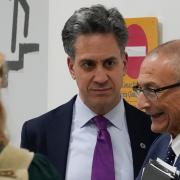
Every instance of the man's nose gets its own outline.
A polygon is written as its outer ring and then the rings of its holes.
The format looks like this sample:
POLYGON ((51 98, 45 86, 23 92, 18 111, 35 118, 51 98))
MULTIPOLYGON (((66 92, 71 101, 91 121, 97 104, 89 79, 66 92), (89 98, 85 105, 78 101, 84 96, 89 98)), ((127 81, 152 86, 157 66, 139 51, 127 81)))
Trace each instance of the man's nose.
POLYGON ((98 67, 95 72, 94 77, 94 81, 98 83, 104 83, 108 81, 108 74, 106 70, 102 67, 98 67))
POLYGON ((149 99, 145 96, 143 92, 140 92, 140 93, 137 99, 137 107, 142 110, 144 110, 150 107, 150 103, 149 99))

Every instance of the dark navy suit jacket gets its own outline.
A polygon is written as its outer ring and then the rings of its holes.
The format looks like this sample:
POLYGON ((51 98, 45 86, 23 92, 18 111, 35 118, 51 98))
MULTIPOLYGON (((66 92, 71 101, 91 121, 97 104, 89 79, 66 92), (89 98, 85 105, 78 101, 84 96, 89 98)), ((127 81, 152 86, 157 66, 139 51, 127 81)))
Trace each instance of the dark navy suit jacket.
MULTIPOLYGON (((171 137, 170 139, 170 134, 164 134, 162 135, 155 141, 151 147, 145 160, 142 167, 140 172, 137 178, 136 179, 136 180, 140 180, 142 175, 142 171, 143 169, 149 161, 149 159, 157 159, 157 157, 158 157, 163 160, 165 159, 167 151, 170 141, 171 137)), ((179 171, 180 169, 180 156, 179 156, 174 166, 176 166, 179 171)))
MULTIPOLYGON (((62 105, 55 109, 41 116, 31 120, 25 122, 22 129, 21 140, 21 147, 29 149, 31 151, 43 154, 48 157, 48 158, 55 166, 65 179, 67 158, 69 144, 71 128, 72 120, 73 107, 76 97, 75 95, 70 101, 63 105, 62 105)), ((137 176, 149 148, 152 143, 157 136, 151 132, 150 127, 150 118, 141 111, 137 109, 125 102, 125 108, 128 130, 130 138, 133 158, 134 172, 135 177, 137 176)))

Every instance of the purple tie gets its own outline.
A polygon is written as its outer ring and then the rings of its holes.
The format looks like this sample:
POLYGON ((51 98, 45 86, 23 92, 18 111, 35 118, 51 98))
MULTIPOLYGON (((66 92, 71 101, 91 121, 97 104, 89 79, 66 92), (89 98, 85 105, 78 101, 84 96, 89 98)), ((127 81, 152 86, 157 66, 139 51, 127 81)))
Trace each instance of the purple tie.
POLYGON ((96 116, 92 119, 99 131, 98 132, 97 140, 94 152, 93 162, 92 169, 92 173, 91 180, 115 180, 115 176, 114 163, 112 146, 111 139, 109 132, 107 130, 107 121, 108 121, 105 117, 101 116, 96 116))

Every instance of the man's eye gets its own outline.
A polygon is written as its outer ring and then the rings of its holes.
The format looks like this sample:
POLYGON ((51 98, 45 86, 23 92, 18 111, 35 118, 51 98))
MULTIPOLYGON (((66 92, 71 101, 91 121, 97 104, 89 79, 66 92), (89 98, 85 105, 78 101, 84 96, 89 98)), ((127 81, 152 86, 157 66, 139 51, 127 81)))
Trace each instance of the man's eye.
POLYGON ((86 70, 91 70, 95 65, 93 62, 89 61, 85 62, 84 61, 81 65, 82 68, 86 70))
POLYGON ((149 93, 147 94, 153 94, 154 96, 155 90, 154 88, 146 88, 143 90, 149 93))
POLYGON ((114 67, 115 63, 115 61, 113 60, 109 60, 107 61, 106 61, 104 65, 106 68, 110 68, 114 67))
POLYGON ((154 92, 156 88, 151 87, 153 88, 150 87, 149 87, 145 88, 145 89, 151 92, 154 92))

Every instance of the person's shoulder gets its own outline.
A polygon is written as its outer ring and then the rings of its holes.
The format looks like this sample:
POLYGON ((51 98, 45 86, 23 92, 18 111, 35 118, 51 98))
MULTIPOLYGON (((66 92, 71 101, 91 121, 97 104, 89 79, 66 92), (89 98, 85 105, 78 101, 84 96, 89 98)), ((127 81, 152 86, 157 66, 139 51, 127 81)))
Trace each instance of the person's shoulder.
POLYGON ((158 146, 161 150, 163 147, 163 146, 167 146, 169 144, 171 137, 169 133, 165 133, 163 134, 162 134, 156 139, 152 145, 152 148, 156 148, 157 150, 158 146))
POLYGON ((148 158, 150 158, 154 159, 161 154, 163 154, 166 150, 169 144, 171 136, 170 138, 170 134, 166 133, 161 135, 157 138, 156 139, 151 146, 148 153, 148 158))
POLYGON ((161 156, 164 152, 165 151, 166 151, 169 144, 170 138, 170 134, 166 133, 165 134, 161 134, 158 138, 157 137, 151 146, 149 150, 145 160, 141 169, 141 172, 140 170, 138 177, 134 180, 138 180, 142 179, 140 178, 142 175, 142 171, 143 169, 149 161, 151 159, 156 159, 157 157, 161 158, 161 156))
POLYGON ((60 180, 62 179, 53 165, 48 161, 46 157, 40 154, 35 154, 33 159, 30 165, 28 170, 29 176, 29 180, 36 180, 34 179, 43 180, 50 180, 48 179, 55 180, 60 180))
POLYGON ((75 95, 72 99, 64 104, 61 105, 43 114, 35 118, 29 120, 24 123, 25 124, 29 126, 33 125, 37 126, 42 124, 42 121, 44 125, 48 123, 53 121, 54 120, 58 118, 56 117, 62 117, 64 113, 65 114, 69 114, 72 113, 73 109, 73 105, 75 101, 76 97, 75 95))

